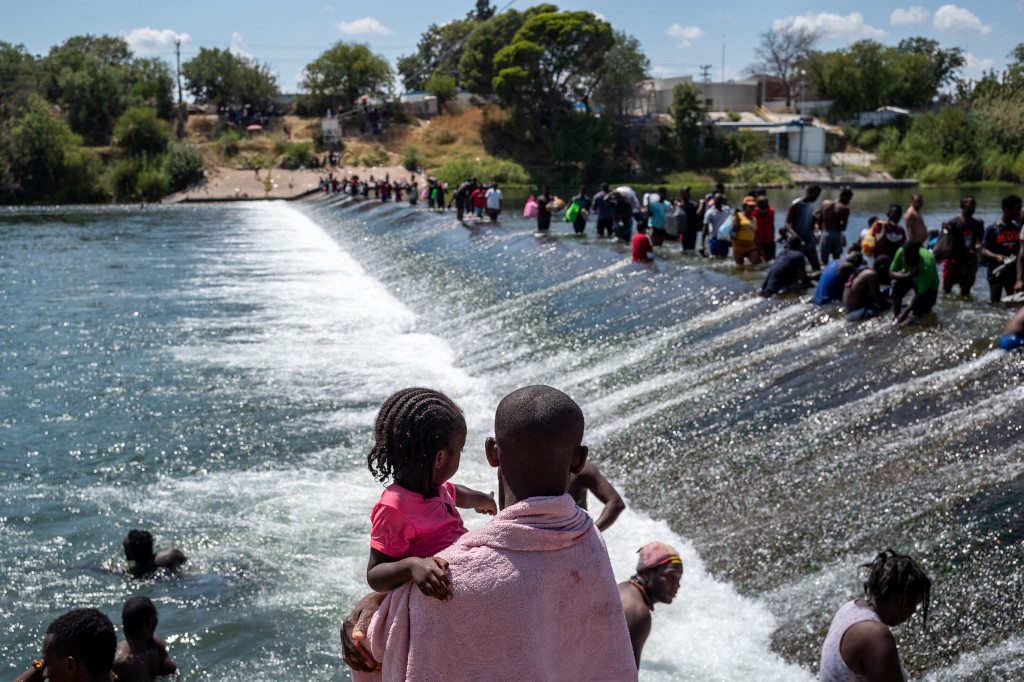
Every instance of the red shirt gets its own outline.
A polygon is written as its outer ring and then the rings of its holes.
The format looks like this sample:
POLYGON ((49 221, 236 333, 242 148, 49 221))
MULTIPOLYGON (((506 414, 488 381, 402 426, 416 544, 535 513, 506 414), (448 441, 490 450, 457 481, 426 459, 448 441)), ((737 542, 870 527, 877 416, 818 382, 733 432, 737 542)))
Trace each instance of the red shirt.
POLYGON ((653 246, 651 241, 647 234, 638 234, 633 235, 632 242, 632 258, 633 262, 647 262, 650 260, 649 256, 653 251, 653 246))
POLYGON ((471 197, 472 205, 476 208, 485 208, 486 204, 486 193, 484 189, 478 188, 472 192, 471 197))
POLYGON ((438 497, 428 498, 395 484, 387 487, 371 512, 371 532, 370 547, 392 557, 403 558, 411 556, 425 558, 432 556, 452 545, 459 537, 467 532, 455 504, 455 489, 453 483, 447 482, 438 487, 438 497))
POLYGON ((754 209, 753 215, 756 221, 756 241, 761 244, 770 243, 775 241, 775 230, 774 219, 775 213, 774 209, 770 207, 763 211, 759 207, 754 209))

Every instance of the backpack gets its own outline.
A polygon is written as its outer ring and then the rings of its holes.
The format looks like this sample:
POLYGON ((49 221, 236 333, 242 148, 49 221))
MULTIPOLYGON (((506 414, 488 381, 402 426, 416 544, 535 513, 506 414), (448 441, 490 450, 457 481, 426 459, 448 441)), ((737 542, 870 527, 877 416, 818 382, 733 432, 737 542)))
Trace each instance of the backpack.
POLYGON ((524 217, 536 217, 538 212, 538 205, 536 201, 532 195, 528 199, 524 207, 523 214, 524 217))
POLYGON ((581 208, 579 203, 574 200, 565 211, 564 220, 566 222, 574 223, 580 213, 581 208))
POLYGON ((953 235, 948 226, 944 226, 933 248, 933 256, 937 262, 949 259, 953 256, 953 235))

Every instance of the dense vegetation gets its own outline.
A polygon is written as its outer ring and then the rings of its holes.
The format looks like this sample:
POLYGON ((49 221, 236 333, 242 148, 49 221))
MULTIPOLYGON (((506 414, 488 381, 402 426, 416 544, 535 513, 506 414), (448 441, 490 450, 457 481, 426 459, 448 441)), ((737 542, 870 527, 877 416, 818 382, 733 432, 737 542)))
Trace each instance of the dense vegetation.
MULTIPOLYGON (((589 11, 561 11, 552 3, 498 13, 488 0, 479 0, 463 18, 427 27, 412 54, 399 58, 396 70, 364 44, 337 42, 306 66, 297 112, 315 116, 352 107, 365 99, 392 105, 396 74, 407 89, 424 89, 436 95, 443 110, 458 111, 457 94, 468 91, 484 109, 478 153, 467 155, 453 135, 447 156, 428 159, 434 172, 566 186, 581 181, 630 177, 655 182, 708 168, 717 178, 745 182, 784 180, 786 164, 765 159, 763 145, 748 131, 715 138, 698 88, 684 83, 674 91, 668 124, 643 117, 649 63, 637 40, 589 11)), ((135 57, 122 37, 76 35, 40 57, 29 54, 24 47, 0 42, 0 202, 153 200, 202 178, 203 154, 184 138, 184 113, 175 107, 175 78, 165 61, 135 57)), ((775 28, 761 32, 752 71, 778 76, 789 96, 796 92, 833 102, 829 116, 836 122, 885 104, 927 111, 882 129, 846 128, 849 141, 875 152, 896 176, 916 176, 927 182, 1024 181, 1024 43, 1013 51, 1005 74, 990 73, 976 83, 957 79, 965 58, 960 48, 946 49, 928 38, 910 38, 893 47, 866 40, 832 52, 816 51, 817 35, 806 30, 775 28)), ((240 159, 244 165, 307 165, 315 149, 308 140, 274 139, 272 150, 245 155, 245 124, 252 114, 272 108, 279 89, 271 66, 226 50, 205 48, 181 66, 186 88, 195 102, 236 112, 199 136, 216 159, 240 159)), ((395 150, 410 167, 422 163, 424 151, 411 144, 395 150)), ((360 161, 387 161, 386 150, 377 145, 358 151, 360 161)), ((397 125, 401 108, 387 108, 397 125)))

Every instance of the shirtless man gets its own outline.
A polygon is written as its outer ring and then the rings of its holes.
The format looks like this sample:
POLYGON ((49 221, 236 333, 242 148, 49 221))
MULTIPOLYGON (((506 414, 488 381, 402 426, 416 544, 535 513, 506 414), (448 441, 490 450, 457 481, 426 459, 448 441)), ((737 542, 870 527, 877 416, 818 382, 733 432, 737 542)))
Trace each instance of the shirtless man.
POLYGON ((587 491, 593 493, 605 506, 595 523, 598 529, 603 532, 610 527, 625 508, 625 504, 618 492, 604 477, 595 465, 588 461, 580 472, 571 478, 567 492, 572 496, 581 509, 587 510, 587 491))
POLYGON ((929 235, 920 211, 923 205, 923 196, 918 193, 913 195, 910 205, 904 215, 904 223, 907 234, 907 242, 915 242, 919 244, 927 244, 929 235))
POLYGON ((830 258, 838 260, 842 255, 842 250, 845 243, 845 234, 850 214, 849 204, 853 195, 851 188, 843 188, 837 201, 828 201, 824 202, 819 213, 819 217, 822 234, 820 247, 821 255, 821 262, 823 266, 829 262, 830 258))
POLYGON ((653 609, 656 603, 672 603, 678 591, 680 580, 683 574, 682 562, 677 552, 671 547, 656 540, 640 548, 636 574, 627 581, 617 585, 625 614, 637 668, 640 664, 642 649, 651 630, 653 609))
POLYGON ((864 267, 855 272, 850 286, 845 289, 843 296, 843 304, 848 310, 847 321, 858 321, 872 317, 889 307, 891 303, 881 294, 880 283, 889 281, 889 267, 891 259, 886 254, 875 258, 873 267, 864 267))
POLYGON ((177 670, 176 664, 170 657, 164 643, 155 633, 158 621, 157 611, 154 604, 148 597, 140 596, 126 602, 122 611, 122 621, 125 638, 118 645, 112 668, 119 682, 150 682, 160 676, 174 674, 177 670))
POLYGON ((180 549, 173 547, 162 550, 158 553, 153 552, 153 537, 148 531, 140 530, 131 530, 122 543, 128 564, 128 571, 134 578, 145 578, 150 576, 158 570, 164 569, 174 572, 187 561, 187 557, 180 549))

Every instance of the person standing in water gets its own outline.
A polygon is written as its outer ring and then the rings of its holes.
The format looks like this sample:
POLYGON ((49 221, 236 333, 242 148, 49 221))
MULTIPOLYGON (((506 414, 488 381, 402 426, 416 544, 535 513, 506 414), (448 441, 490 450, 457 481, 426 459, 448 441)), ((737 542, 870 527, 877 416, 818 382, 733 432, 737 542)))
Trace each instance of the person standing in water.
POLYGON ((931 585, 931 581, 911 557, 895 553, 892 549, 886 549, 871 562, 861 567, 869 569, 868 579, 864 584, 865 598, 852 600, 843 605, 835 615, 822 648, 820 664, 820 678, 822 682, 895 681, 907 680, 908 676, 901 663, 895 639, 890 629, 907 621, 915 612, 919 606, 923 606, 923 623, 926 628, 931 585))

